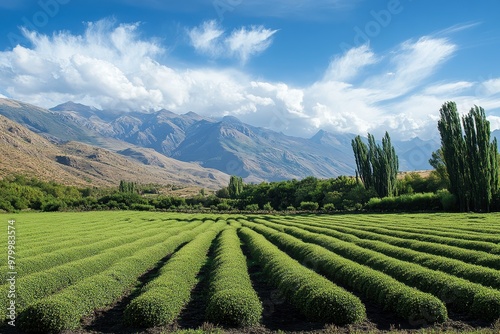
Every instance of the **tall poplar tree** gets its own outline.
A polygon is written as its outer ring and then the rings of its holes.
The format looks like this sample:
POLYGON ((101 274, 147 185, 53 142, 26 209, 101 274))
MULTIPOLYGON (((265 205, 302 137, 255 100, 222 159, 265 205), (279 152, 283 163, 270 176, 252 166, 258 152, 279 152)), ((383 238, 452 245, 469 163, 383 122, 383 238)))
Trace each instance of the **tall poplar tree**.
POLYGON ((235 176, 230 176, 230 181, 228 186, 228 190, 230 198, 234 198, 238 197, 243 190, 243 180, 241 177, 235 176))
POLYGON ((483 108, 476 106, 471 109, 469 113, 462 118, 462 125, 455 102, 446 102, 440 110, 441 118, 438 123, 441 139, 443 156, 450 182, 450 192, 457 197, 460 211, 476 211, 489 212, 493 196, 499 191, 498 158, 498 150, 496 138, 491 142, 490 124, 487 119, 483 108))
POLYGON ((361 180, 366 189, 370 189, 373 185, 373 173, 372 169, 371 160, 369 156, 369 151, 367 146, 362 140, 358 134, 352 141, 352 146, 355 158, 357 169, 357 174, 361 180))
POLYGON ((352 145, 357 167, 357 173, 360 177, 366 189, 373 188, 379 197, 396 196, 396 191, 397 175, 399 167, 399 161, 394 148, 391 143, 389 134, 386 132, 382 140, 382 146, 377 145, 373 135, 368 134, 368 147, 362 140, 359 135, 352 141, 352 145))

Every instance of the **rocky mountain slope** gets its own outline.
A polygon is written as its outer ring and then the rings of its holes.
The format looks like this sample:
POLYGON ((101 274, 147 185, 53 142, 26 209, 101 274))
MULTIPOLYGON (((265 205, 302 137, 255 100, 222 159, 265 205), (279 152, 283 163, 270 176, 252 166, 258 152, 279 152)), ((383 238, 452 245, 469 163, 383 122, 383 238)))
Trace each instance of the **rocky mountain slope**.
MULTIPOLYGON (((200 116, 193 112, 180 115, 164 110, 149 113, 141 112, 123 112, 111 110, 100 110, 87 106, 70 102, 62 104, 49 110, 42 109, 11 100, 0 101, 0 113, 23 124, 52 140, 75 140, 100 146, 144 161, 145 157, 127 150, 127 145, 132 145, 136 150, 140 147, 150 149, 149 154, 155 151, 163 156, 186 162, 192 162, 206 168, 214 168, 227 174, 243 176, 247 182, 269 181, 313 176, 324 178, 354 174, 355 166, 351 145, 353 134, 331 133, 321 130, 311 138, 302 138, 289 136, 266 129, 251 126, 229 116, 218 120, 200 116), (6 106, 10 104, 19 104, 20 107, 6 106)), ((417 139, 409 141, 393 141, 400 159, 401 171, 430 169, 428 162, 432 152, 439 147, 439 143, 417 139)), ((153 160, 161 158, 157 154, 153 160)))
POLYGON ((219 189, 227 184, 229 177, 221 172, 202 168, 194 164, 184 163, 164 156, 152 150, 130 147, 120 154, 101 148, 78 142, 72 141, 56 144, 24 127, 0 115, 0 177, 15 174, 23 174, 37 177, 46 181, 54 181, 65 184, 84 186, 116 186, 122 180, 138 181, 142 183, 188 185, 214 189, 219 189))

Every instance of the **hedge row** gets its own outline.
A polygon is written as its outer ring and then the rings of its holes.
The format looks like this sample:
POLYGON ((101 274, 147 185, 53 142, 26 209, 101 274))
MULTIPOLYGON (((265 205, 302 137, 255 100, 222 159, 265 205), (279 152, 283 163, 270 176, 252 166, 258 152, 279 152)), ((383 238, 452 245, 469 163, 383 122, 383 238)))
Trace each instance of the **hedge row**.
MULTIPOLYGON (((16 307, 18 311, 21 311, 29 305, 35 302, 82 280, 86 278, 104 271, 115 262, 124 257, 131 256, 135 252, 151 245, 157 244, 177 233, 187 230, 186 228, 177 228, 154 236, 149 238, 142 239, 132 243, 109 249, 99 254, 86 258, 71 262, 40 272, 18 278, 16 282, 16 307)), ((6 285, 0 288, 0 303, 7 303, 7 296, 10 286, 6 285)), ((5 319, 5 311, 3 307, 0 311, 0 316, 5 319)))
POLYGON ((452 237, 439 236, 435 235, 428 235, 417 233, 398 231, 391 229, 376 227, 363 226, 362 229, 371 232, 386 235, 390 235, 398 238, 415 240, 436 243, 463 248, 464 249, 480 251, 496 254, 500 254, 500 247, 498 244, 491 242, 478 241, 457 239, 452 237))
POLYGON ((287 227, 284 231, 307 242, 312 242, 322 246, 342 256, 385 273, 408 285, 415 287, 422 291, 431 293, 456 310, 470 312, 474 317, 488 321, 497 320, 500 316, 500 291, 482 286, 442 272, 429 269, 416 264, 395 259, 376 252, 339 239, 310 232, 294 227, 287 227))
POLYGON ((243 327, 257 325, 260 321, 262 315, 263 309, 262 305, 257 294, 253 288, 246 263, 246 258, 243 253, 240 246, 240 240, 236 232, 236 229, 231 227, 224 230, 219 236, 217 240, 212 272, 210 278, 210 288, 207 308, 206 313, 207 320, 213 323, 230 326, 243 327))
MULTIPOLYGON (((491 243, 495 243, 496 244, 500 243, 500 235, 493 235, 490 233, 481 233, 466 231, 459 231, 455 229, 446 229, 432 228, 428 226, 420 227, 409 227, 405 226, 384 224, 384 228, 390 229, 392 231, 402 232, 417 233, 423 235, 429 235, 439 237, 444 237, 464 240, 471 241, 491 243)), ((364 226, 372 227, 376 227, 376 224, 371 223, 364 226)), ((484 251, 488 251, 487 249, 491 247, 491 245, 485 245, 484 251)), ((380 224, 377 226, 380 227, 380 224)), ((495 232, 499 233, 500 231, 495 232)))
POLYGON ((358 298, 292 259, 261 235, 245 227, 239 230, 241 238, 247 245, 253 258, 263 267, 263 272, 271 284, 276 287, 288 301, 296 307, 311 321, 322 321, 341 325, 362 322, 366 317, 365 307, 358 298))
POLYGON ((214 225, 207 231, 199 235, 189 243, 175 253, 169 261, 160 269, 159 276, 144 286, 139 296, 132 300, 125 310, 124 319, 128 325, 140 327, 150 327, 167 325, 174 321, 178 316, 185 305, 189 302, 191 295, 191 291, 197 282, 197 275, 207 259, 207 254, 213 240, 225 225, 221 222, 214 225))
POLYGON ((100 225, 95 228, 91 228, 87 230, 87 223, 85 223, 85 229, 79 228, 72 228, 70 223, 67 230, 65 226, 63 233, 67 235, 58 238, 54 237, 55 233, 50 231, 43 234, 42 241, 37 242, 23 233, 23 238, 29 241, 29 249, 25 243, 20 244, 18 257, 24 263, 28 258, 42 254, 47 254, 59 251, 65 252, 69 249, 79 246, 89 246, 109 239, 116 236, 135 235, 145 230, 156 228, 160 228, 164 229, 181 227, 185 225, 179 221, 172 224, 166 224, 161 221, 146 227, 138 228, 138 225, 133 226, 129 221, 124 222, 120 221, 118 224, 107 222, 103 226, 102 222, 95 224, 100 225))
POLYGON ((131 242, 156 235, 165 229, 158 228, 153 230, 147 230, 140 233, 128 233, 124 235, 116 237, 112 237, 95 243, 88 243, 85 245, 59 250, 49 253, 45 253, 41 252, 36 256, 29 257, 20 259, 22 265, 18 267, 17 271, 18 275, 25 277, 24 276, 74 261, 99 254, 99 253, 108 249, 131 243, 131 242))
POLYGON ((413 322, 424 322, 428 323, 441 322, 447 320, 447 309, 441 301, 432 295, 410 287, 385 274, 342 257, 320 246, 306 243, 292 236, 262 225, 243 221, 243 225, 248 226, 262 234, 297 259, 309 263, 316 271, 332 280, 350 288, 360 293, 368 299, 378 304, 385 309, 393 312, 413 322))
POLYGON ((487 267, 498 270, 500 270, 500 256, 484 252, 465 249, 440 243, 435 243, 424 241, 405 239, 391 236, 391 232, 386 232, 390 235, 386 235, 365 231, 360 228, 350 228, 338 225, 340 226, 328 227, 331 229, 356 236, 364 239, 377 240, 382 241, 386 243, 404 248, 408 248, 423 252, 452 258, 466 262, 487 267))
POLYGON ((123 258, 115 263, 105 271, 100 274, 89 277, 55 294, 41 300, 31 305, 20 314, 19 321, 21 329, 27 332, 42 333, 56 333, 64 330, 77 328, 82 317, 90 313, 96 308, 103 307, 112 303, 119 298, 136 283, 138 277, 152 267, 167 255, 172 253, 181 245, 193 239, 201 232, 208 228, 210 224, 203 224, 191 230, 186 231, 166 239, 162 242, 148 247, 143 248, 131 256, 123 258))
POLYGON ((312 232, 335 237, 344 241, 351 242, 363 248, 370 249, 397 259, 421 265, 428 268, 441 271, 477 283, 500 290, 500 273, 496 270, 441 256, 429 254, 395 246, 380 241, 363 239, 350 235, 324 228, 311 226, 308 224, 301 224, 297 223, 283 222, 283 224, 294 226, 312 232))

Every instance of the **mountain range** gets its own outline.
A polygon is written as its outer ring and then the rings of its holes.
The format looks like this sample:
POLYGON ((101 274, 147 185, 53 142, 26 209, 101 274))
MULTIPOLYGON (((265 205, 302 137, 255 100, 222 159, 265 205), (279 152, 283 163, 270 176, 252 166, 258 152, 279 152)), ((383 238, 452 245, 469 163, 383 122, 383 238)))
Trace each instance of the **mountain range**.
MULTIPOLYGON (((247 182, 273 181, 287 179, 299 179, 309 176, 324 178, 354 174, 355 166, 351 145, 354 134, 334 133, 319 130, 312 138, 303 138, 285 135, 268 129, 251 126, 231 116, 216 119, 202 116, 192 112, 180 115, 167 110, 152 112, 126 112, 111 110, 101 110, 88 106, 71 102, 64 103, 48 110, 14 100, 0 99, 0 114, 36 133, 61 149, 70 143, 81 143, 108 150, 106 154, 114 154, 144 165, 170 171, 175 174, 186 168, 185 175, 191 174, 195 168, 201 178, 211 175, 213 180, 226 181, 229 175, 240 175, 247 182), (178 164, 178 170, 171 170, 174 162, 178 164), (219 170, 217 177, 213 170, 219 170)), ((393 141, 400 160, 400 169, 406 171, 430 169, 428 162, 432 152, 439 147, 439 143, 414 138, 408 141, 393 141)))
POLYGON ((58 123, 56 117, 51 124, 47 115, 52 115, 45 110, 8 100, 0 100, 0 114, 4 114, 7 108, 12 113, 17 110, 16 118, 33 124, 27 127, 0 115, 0 178, 8 175, 19 174, 34 176, 46 181, 55 181, 63 184, 83 186, 116 186, 122 180, 138 181, 144 184, 191 186, 198 188, 219 189, 227 184, 229 180, 229 175, 213 169, 207 169, 195 164, 188 163, 169 158, 151 149, 142 148, 110 139, 111 146, 122 150, 116 152, 100 147, 83 143, 79 141, 66 140, 78 134, 79 139, 91 140, 83 130, 76 127, 62 126, 63 122, 58 123), (31 130, 35 129, 38 133, 44 123, 48 129, 53 129, 59 137, 46 133, 42 136, 31 130), (24 114, 25 110, 32 111, 34 115, 24 114), (35 113, 48 113, 40 116, 35 113))

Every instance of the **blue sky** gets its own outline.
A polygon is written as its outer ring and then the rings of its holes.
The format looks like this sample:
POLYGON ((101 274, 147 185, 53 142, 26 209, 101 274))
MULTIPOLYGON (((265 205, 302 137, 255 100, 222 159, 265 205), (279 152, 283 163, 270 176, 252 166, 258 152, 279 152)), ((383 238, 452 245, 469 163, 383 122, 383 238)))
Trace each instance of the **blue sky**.
POLYGON ((194 112, 213 117, 233 115, 251 124, 298 136, 311 136, 320 129, 365 134, 369 131, 378 135, 387 129, 396 138, 435 137, 440 105, 448 100, 455 100, 463 113, 477 103, 485 108, 494 129, 500 128, 500 2, 496 0, 469 1, 385 0, 279 0, 275 1, 253 0, 120 1, 70 0, 0 0, 1 19, 0 28, 0 95, 47 107, 71 100, 105 109, 134 110, 155 110, 166 108, 178 113, 194 112))

